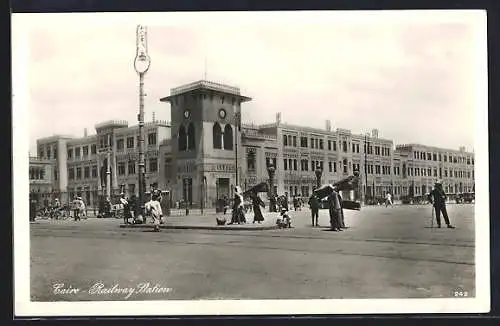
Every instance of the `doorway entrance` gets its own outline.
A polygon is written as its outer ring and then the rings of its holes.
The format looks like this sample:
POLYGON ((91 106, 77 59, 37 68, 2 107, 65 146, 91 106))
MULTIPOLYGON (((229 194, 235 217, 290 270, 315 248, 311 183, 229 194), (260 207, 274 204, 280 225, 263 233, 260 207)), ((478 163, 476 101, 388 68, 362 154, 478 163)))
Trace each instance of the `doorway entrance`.
POLYGON ((217 199, 230 198, 230 179, 228 178, 217 178, 216 181, 216 193, 217 199))

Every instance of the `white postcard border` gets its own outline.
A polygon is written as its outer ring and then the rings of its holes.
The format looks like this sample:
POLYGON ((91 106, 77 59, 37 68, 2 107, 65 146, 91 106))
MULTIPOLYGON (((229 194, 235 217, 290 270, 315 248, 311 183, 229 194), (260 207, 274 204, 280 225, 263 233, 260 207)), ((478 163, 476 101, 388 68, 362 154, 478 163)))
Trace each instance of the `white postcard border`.
POLYGON ((90 316, 165 315, 227 315, 306 314, 447 313, 480 313, 490 311, 490 273, 489 188, 488 125, 486 33, 486 11, 455 11, 325 12, 284 12, 194 13, 109 13, 87 14, 14 14, 12 19, 13 69, 13 164, 14 212, 13 216, 14 236, 14 303, 16 316, 90 316), (259 23, 263 22, 284 23, 290 18, 299 17, 301 21, 327 21, 333 19, 341 21, 384 20, 389 16, 393 19, 404 21, 411 19, 438 19, 442 21, 454 21, 473 20, 477 23, 478 77, 477 87, 478 101, 477 106, 475 151, 476 159, 476 202, 475 206, 476 272, 476 297, 453 299, 370 299, 352 300, 348 299, 334 300, 220 300, 198 301, 130 301, 82 302, 54 302, 46 303, 30 301, 30 251, 28 194, 29 190, 28 170, 29 154, 29 90, 28 76, 29 50, 27 34, 29 27, 42 23, 50 15, 72 24, 80 23, 95 24, 121 24, 134 25, 138 23, 149 25, 184 24, 209 20, 221 23, 259 23))

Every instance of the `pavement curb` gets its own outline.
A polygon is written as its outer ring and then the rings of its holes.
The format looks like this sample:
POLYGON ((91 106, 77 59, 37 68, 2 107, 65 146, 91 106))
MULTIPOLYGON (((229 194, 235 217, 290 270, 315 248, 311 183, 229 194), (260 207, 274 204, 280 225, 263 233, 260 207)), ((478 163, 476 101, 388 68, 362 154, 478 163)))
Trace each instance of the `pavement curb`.
MULTIPOLYGON (((207 226, 185 225, 160 225, 160 229, 177 229, 200 230, 229 230, 248 231, 252 231, 271 230, 278 229, 278 226, 275 225, 271 226, 257 226, 253 227, 247 226, 207 226)), ((120 228, 154 229, 154 225, 148 225, 140 224, 130 225, 120 224, 120 228)))

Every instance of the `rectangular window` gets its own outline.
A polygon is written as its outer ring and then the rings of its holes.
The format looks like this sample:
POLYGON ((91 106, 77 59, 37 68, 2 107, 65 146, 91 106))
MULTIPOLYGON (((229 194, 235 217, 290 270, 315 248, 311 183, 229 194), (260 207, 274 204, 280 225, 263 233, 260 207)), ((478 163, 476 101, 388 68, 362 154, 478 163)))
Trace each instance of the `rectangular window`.
POLYGON ((148 145, 156 145, 157 143, 157 134, 155 133, 151 133, 149 134, 148 135, 148 145))
POLYGON ((337 142, 336 141, 332 141, 332 143, 333 151, 337 151, 337 142))
POLYGON ((306 147, 307 149, 308 145, 308 138, 306 137, 301 137, 300 139, 301 147, 306 147))
POLYGON ((287 165, 288 161, 287 159, 283 159, 284 166, 284 170, 285 170, 289 169, 287 168, 288 164, 287 165))
POLYGON ((75 158, 78 158, 76 159, 80 158, 80 147, 76 147, 78 148, 75 148, 75 158))
POLYGON ((328 140, 327 142, 328 150, 331 150, 331 140, 328 140))
POLYGON ((73 155, 73 149, 68 149, 67 152, 67 157, 68 159, 72 159, 73 155))
POLYGON ((128 187, 128 191, 129 195, 135 194, 135 184, 129 184, 128 187))
POLYGON ((124 148, 124 139, 118 139, 116 142, 117 150, 123 150, 124 148))
POLYGON ((97 178, 97 167, 98 166, 94 165, 92 167, 92 178, 97 178))
POLYGON ((310 138, 310 142, 311 148, 314 148, 314 139, 312 138, 310 138))
MULTIPOLYGON (((41 148, 40 147, 38 153, 39 151, 39 158, 44 158, 44 150, 41 148)), ((68 154, 68 158, 70 158, 69 156, 68 154)))
POLYGON ((379 146, 375 146, 375 155, 380 155, 380 147, 379 146))
POLYGON ((444 172, 444 176, 447 177, 448 177, 448 170, 445 169, 444 172))
POLYGON ((354 153, 356 148, 354 142, 352 145, 352 152, 354 153))
POLYGON ((328 161, 329 171, 330 172, 334 171, 332 169, 332 162, 330 161, 329 163, 328 161))
POLYGON ((297 171, 298 170, 298 166, 297 161, 296 159, 293 160, 294 164, 294 170, 297 171))
POLYGON ((315 161, 313 160, 311 160, 311 171, 314 171, 316 166, 315 165, 315 161))
POLYGON ((82 177, 82 172, 81 167, 77 167, 76 170, 76 177, 77 179, 81 179, 82 177))
POLYGON ((68 178, 71 180, 75 179, 74 178, 74 168, 68 168, 68 178))
POLYGON ((343 151, 343 152, 347 152, 348 150, 347 141, 343 141, 342 145, 343 151))
POLYGON ((83 149, 83 156, 86 157, 88 156, 88 146, 84 146, 83 149))
POLYGON ((133 148, 134 146, 134 137, 127 137, 127 148, 133 148))
POLYGON ((379 165, 375 165, 375 172, 376 174, 380 174, 381 173, 380 168, 380 166, 379 165))
POLYGON ((86 179, 90 178, 90 167, 86 166, 85 168, 84 166, 84 178, 86 179))
POLYGON ((49 147, 47 147, 47 158, 50 159, 51 157, 51 148, 49 147))
POLYGON ((137 173, 136 172, 136 168, 135 170, 136 164, 135 166, 135 161, 129 161, 128 164, 128 173, 129 175, 137 173))
POLYGON ((54 179, 57 180, 58 180, 58 171, 56 170, 54 170, 54 179))
POLYGON ((319 141, 319 147, 322 151, 324 148, 324 141, 325 140, 321 139, 319 141))
POLYGON ((333 162, 333 168, 335 174, 337 171, 337 167, 336 162, 333 162))
POLYGON ((292 170, 293 166, 292 168, 292 159, 288 159, 288 164, 289 170, 292 170))
POLYGON ((123 162, 119 162, 118 165, 118 175, 122 176, 125 175, 125 163, 123 162))
POLYGON ((430 161, 432 160, 432 156, 431 153, 427 153, 427 160, 430 161))
POLYGON ((359 153, 360 153, 360 148, 359 144, 356 144, 356 152, 359 153))
POLYGON ((151 158, 149 161, 149 171, 152 172, 157 172, 158 165, 157 158, 151 158))
POLYGON ((297 147, 297 137, 295 136, 293 136, 293 146, 296 147, 297 147))
POLYGON ((92 146, 91 144, 91 154, 93 155, 97 153, 97 147, 94 143, 92 146))

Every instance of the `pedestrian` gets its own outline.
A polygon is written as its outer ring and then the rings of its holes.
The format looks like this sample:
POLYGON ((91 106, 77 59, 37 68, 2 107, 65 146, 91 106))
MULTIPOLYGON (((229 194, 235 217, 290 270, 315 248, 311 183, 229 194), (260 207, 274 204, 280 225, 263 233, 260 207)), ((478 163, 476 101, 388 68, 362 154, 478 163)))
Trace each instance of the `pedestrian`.
POLYGON ((82 216, 85 218, 83 219, 87 219, 86 208, 85 202, 83 201, 82 197, 78 197, 79 213, 80 218, 82 216))
POLYGON ((319 214, 319 200, 315 193, 314 192, 315 189, 313 187, 313 192, 309 199, 308 203, 311 211, 312 225, 313 226, 319 226, 318 222, 319 214))
POLYGON ((120 195, 120 202, 123 207, 123 212, 124 224, 129 224, 130 210, 130 209, 129 203, 124 193, 122 192, 120 195))
POLYGON ((55 198, 53 205, 51 214, 51 218, 58 219, 60 215, 60 212, 61 206, 58 198, 55 198))
POLYGON ((80 202, 77 195, 76 197, 75 195, 73 202, 72 202, 74 217, 74 221, 78 221, 81 220, 80 215, 80 202))
POLYGON ((243 209, 244 202, 241 189, 239 186, 236 186, 234 191, 235 191, 232 209, 232 217, 231 221, 229 225, 237 223, 238 224, 244 223, 246 222, 243 209))
POLYGON ((391 208, 393 206, 392 201, 392 197, 390 193, 388 191, 385 197, 385 205, 387 208, 390 204, 391 208))
POLYGON ((251 196, 253 212, 254 212, 254 218, 253 223, 257 222, 260 224, 264 219, 263 215, 260 208, 262 205, 263 209, 265 206, 264 202, 262 200, 256 193, 252 193, 251 196))
POLYGON ((160 203, 158 200, 158 198, 157 194, 153 194, 151 200, 146 203, 145 205, 145 209, 148 215, 150 215, 153 219, 154 227, 154 231, 156 232, 160 231, 160 225, 163 215, 160 203))
POLYGON ((137 215, 137 198, 135 194, 132 194, 129 200, 128 201, 130 218, 132 218, 132 220, 134 223, 137 215))
POLYGON ((430 201, 434 208, 437 222, 438 228, 441 228, 441 220, 440 216, 442 212, 446 225, 447 223, 447 228, 454 229, 455 227, 451 224, 447 213, 446 206, 446 195, 442 187, 442 182, 438 180, 435 183, 434 189, 430 192, 429 197, 430 201))
POLYGON ((107 197, 104 205, 105 215, 103 216, 107 217, 111 217, 111 207, 112 209, 111 201, 109 197, 107 197))
POLYGON ((340 192, 337 192, 338 197, 340 206, 339 216, 340 228, 342 229, 346 229, 344 217, 343 208, 343 200, 341 195, 340 192))
POLYGON ((328 197, 329 208, 330 222, 331 230, 334 231, 339 232, 337 231, 342 231, 341 224, 340 220, 341 208, 339 197, 339 196, 336 190, 334 190, 328 197))

